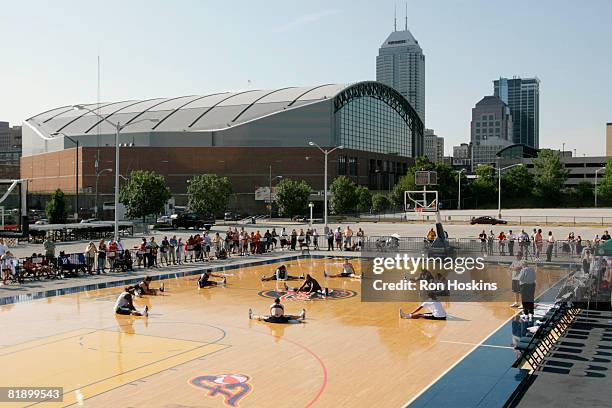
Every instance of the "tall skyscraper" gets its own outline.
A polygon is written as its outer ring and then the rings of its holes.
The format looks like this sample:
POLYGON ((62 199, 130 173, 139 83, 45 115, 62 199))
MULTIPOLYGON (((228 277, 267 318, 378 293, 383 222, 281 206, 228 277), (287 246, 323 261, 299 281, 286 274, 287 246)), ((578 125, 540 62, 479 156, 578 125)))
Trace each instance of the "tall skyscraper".
POLYGON ((503 78, 493 81, 494 85, 494 95, 498 97, 509 106, 513 122, 513 133, 511 139, 513 143, 521 143, 536 149, 539 148, 539 79, 535 78, 523 78, 515 77, 511 79, 503 78))
POLYGON ((404 31, 397 31, 396 23, 394 29, 379 49, 379 54, 376 59, 376 80, 395 89, 406 98, 419 115, 425 125, 425 57, 420 46, 408 29, 406 20, 404 31))
POLYGON ((434 129, 425 129, 424 134, 424 155, 428 158, 430 162, 435 163, 440 163, 443 161, 444 153, 444 138, 436 135, 434 129))

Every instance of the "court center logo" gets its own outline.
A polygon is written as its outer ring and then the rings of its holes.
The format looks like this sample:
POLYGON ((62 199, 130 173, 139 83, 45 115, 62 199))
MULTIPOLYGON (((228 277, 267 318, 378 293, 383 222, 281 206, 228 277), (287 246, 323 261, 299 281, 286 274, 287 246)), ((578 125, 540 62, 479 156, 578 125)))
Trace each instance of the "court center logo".
POLYGON ((264 290, 259 292, 258 294, 263 297, 272 299, 279 298, 283 301, 317 300, 328 299, 337 300, 350 298, 356 296, 358 292, 346 289, 341 289, 329 288, 327 297, 324 298, 320 297, 310 297, 306 292, 298 292, 279 290, 264 290))
POLYGON ((250 378, 242 374, 223 374, 219 375, 205 375, 192 378, 189 383, 196 387, 205 389, 209 391, 207 395, 211 397, 218 395, 222 395, 224 404, 231 407, 239 407, 239 402, 251 393, 253 387, 249 382, 250 378))

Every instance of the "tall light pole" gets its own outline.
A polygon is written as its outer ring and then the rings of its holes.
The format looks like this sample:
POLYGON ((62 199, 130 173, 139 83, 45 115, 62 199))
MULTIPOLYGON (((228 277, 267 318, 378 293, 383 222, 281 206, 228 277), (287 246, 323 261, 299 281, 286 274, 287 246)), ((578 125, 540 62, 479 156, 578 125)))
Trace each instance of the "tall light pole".
POLYGON ((328 182, 328 155, 337 149, 341 149, 345 148, 341 145, 328 150, 321 147, 315 142, 309 141, 309 145, 317 147, 324 155, 324 218, 325 232, 327 232, 328 226, 328 194, 327 190, 328 182))
POLYGON ((461 208, 461 177, 462 173, 467 169, 463 168, 458 172, 458 204, 457 209, 460 210, 461 208))
POLYGON ((603 170, 605 170, 605 167, 604 167, 597 169, 595 172, 595 179, 594 198, 594 204, 596 208, 598 205, 598 173, 603 170))
POLYGON ((507 169, 523 165, 524 164, 520 163, 508 166, 501 168, 499 165, 499 161, 498 164, 498 218, 502 219, 500 218, 502 217, 501 212, 501 172, 507 169))
POLYGON ((116 241, 119 237, 119 222, 118 218, 119 192, 119 168, 120 150, 119 137, 122 130, 128 126, 136 124, 144 121, 159 122, 159 119, 143 119, 133 122, 129 122, 123 125, 119 122, 114 123, 94 110, 88 108, 82 105, 73 105, 73 109, 78 110, 85 110, 113 126, 115 130, 115 172, 114 205, 114 238, 116 241))
POLYGON ((76 198, 75 196, 76 202, 75 217, 78 221, 79 205, 79 185, 78 187, 79 179, 78 175, 79 171, 79 141, 74 139, 66 134, 62 132, 55 132, 50 135, 57 136, 62 136, 70 141, 76 145, 76 152, 75 175, 75 192, 76 198))

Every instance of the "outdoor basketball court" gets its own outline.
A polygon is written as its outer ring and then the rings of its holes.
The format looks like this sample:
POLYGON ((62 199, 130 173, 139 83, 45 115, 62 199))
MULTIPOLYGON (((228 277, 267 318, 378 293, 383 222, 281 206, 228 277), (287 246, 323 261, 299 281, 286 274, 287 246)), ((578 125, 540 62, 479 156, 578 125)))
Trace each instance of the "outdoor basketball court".
MULTIPOLYGON (((401 407, 419 395, 517 312, 505 302, 444 304, 450 318, 446 321, 402 320, 398 319, 398 307, 413 309, 417 304, 379 303, 361 303, 359 280, 323 277, 323 269, 335 274, 341 270, 342 260, 301 258, 286 261, 291 275, 309 273, 332 290, 332 296, 325 300, 306 301, 300 297, 286 296, 283 301, 287 313, 296 313, 304 307, 308 312, 305 324, 277 325, 248 320, 249 306, 261 314, 267 313, 275 295, 285 295, 281 282, 260 282, 260 277, 273 271, 279 263, 225 270, 229 286, 197 289, 197 275, 165 280, 167 292, 162 296, 145 296, 134 301, 138 309, 150 306, 149 318, 116 316, 112 308, 121 287, 72 294, 1 306, 2 328, 0 338, 0 384, 15 386, 64 387, 64 402, 32 403, 26 406, 55 407, 66 406, 117 407, 239 407, 378 406, 401 407)), ((561 272, 551 270, 538 285, 538 293, 555 283, 561 272)), ((489 273, 507 274, 506 267, 489 266, 489 273)), ((21 403, 0 403, 0 407, 25 406, 21 403)), ((358 273, 359 262, 353 261, 358 273)))

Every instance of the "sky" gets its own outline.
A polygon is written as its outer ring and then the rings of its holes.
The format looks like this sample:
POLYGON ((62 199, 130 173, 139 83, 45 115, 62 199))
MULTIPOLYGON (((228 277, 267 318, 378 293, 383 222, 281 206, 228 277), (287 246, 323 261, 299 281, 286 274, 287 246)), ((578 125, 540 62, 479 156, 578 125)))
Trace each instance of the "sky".
MULTIPOLYGON (((393 28, 394 9, 397 5, 398 29, 404 26, 405 2, 384 0, 234 1, 183 0, 27 1, 2 2, 3 19, 0 25, 0 119, 17 125, 29 117, 57 106, 94 102, 98 99, 98 59, 100 55, 100 101, 164 97, 250 89, 266 89, 334 83, 346 83, 375 79, 375 59, 379 48, 393 28)), ((570 0, 408 0, 408 26, 426 54, 426 126, 445 138, 445 151, 451 155, 453 145, 469 141, 471 109, 483 96, 493 94, 492 80, 504 75, 540 78, 540 147, 575 149, 578 155, 605 155, 605 124, 612 121, 612 0, 570 0)))

